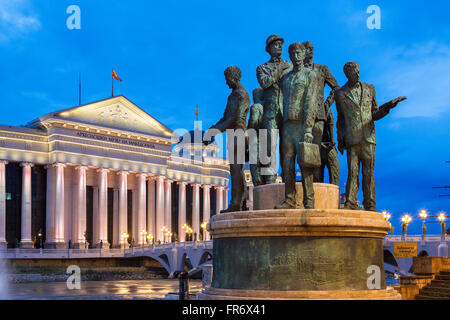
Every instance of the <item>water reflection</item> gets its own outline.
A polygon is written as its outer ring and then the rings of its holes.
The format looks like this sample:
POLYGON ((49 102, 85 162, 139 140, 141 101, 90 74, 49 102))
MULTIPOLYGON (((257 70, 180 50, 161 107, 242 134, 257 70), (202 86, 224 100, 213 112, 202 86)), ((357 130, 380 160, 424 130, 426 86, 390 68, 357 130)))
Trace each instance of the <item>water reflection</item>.
MULTIPOLYGON (((65 282, 37 283, 9 284, 9 299, 42 300, 57 300, 61 299, 76 300, 99 300, 122 299, 164 299, 165 295, 169 293, 178 291, 178 279, 160 279, 156 280, 134 280, 112 281, 91 281, 81 282, 81 290, 69 290, 65 282)), ((197 293, 201 291, 201 280, 190 280, 190 289, 192 293, 197 293)))

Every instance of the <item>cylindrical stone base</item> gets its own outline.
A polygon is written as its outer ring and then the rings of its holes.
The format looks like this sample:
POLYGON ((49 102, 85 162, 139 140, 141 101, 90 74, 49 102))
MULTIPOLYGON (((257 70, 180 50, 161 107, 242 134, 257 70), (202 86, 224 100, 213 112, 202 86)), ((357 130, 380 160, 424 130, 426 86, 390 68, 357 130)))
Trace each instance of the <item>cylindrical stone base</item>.
MULTIPOLYGON (((285 199, 285 183, 277 183, 275 184, 270 184, 254 187, 253 192, 253 210, 268 210, 273 209, 285 199)), ((338 209, 339 207, 340 191, 338 186, 330 184, 320 183, 314 183, 315 203, 315 209, 338 209)), ((299 208, 304 208, 303 203, 303 190, 301 182, 296 182, 296 202, 299 208)))
POLYGON ((229 213, 213 216, 208 227, 214 239, 213 252, 213 280, 210 288, 206 288, 198 298, 202 299, 399 299, 400 295, 395 290, 386 287, 384 269, 382 241, 390 227, 381 214, 376 212, 345 210, 314 210, 296 209, 294 210, 266 210, 229 213))
POLYGON ((400 300, 401 296, 396 290, 391 287, 387 287, 386 289, 376 290, 342 290, 322 291, 318 290, 314 291, 285 291, 263 290, 243 290, 208 288, 198 295, 199 300, 400 300))

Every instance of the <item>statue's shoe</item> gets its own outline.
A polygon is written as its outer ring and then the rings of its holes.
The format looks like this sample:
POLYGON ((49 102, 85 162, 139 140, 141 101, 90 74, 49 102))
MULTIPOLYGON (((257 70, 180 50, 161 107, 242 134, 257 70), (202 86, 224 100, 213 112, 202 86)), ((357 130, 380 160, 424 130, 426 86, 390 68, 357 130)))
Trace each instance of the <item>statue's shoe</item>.
POLYGON ((359 208, 355 205, 352 205, 348 203, 345 203, 344 205, 344 209, 351 210, 356 210, 359 208))
POLYGON ((219 213, 227 213, 231 212, 242 211, 242 208, 237 207, 233 206, 231 206, 227 209, 219 211, 221 212, 219 213))
POLYGON ((297 208, 296 204, 291 202, 292 201, 284 200, 282 203, 275 206, 275 209, 295 209, 297 208))
POLYGON ((368 207, 370 208, 365 208, 366 211, 373 211, 377 212, 377 209, 374 207, 368 207))

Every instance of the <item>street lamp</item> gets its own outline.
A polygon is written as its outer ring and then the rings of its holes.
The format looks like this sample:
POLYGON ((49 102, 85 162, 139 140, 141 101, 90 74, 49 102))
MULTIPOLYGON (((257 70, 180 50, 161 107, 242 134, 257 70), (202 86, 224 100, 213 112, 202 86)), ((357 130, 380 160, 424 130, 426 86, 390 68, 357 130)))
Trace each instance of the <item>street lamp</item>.
MULTIPOLYGON (((182 228, 185 232, 185 234, 187 234, 188 236, 188 234, 192 233, 192 229, 185 223, 182 227, 182 228)), ((185 238, 185 243, 187 240, 187 236, 185 238)))
POLYGON ((146 230, 141 230, 140 234, 142 237, 142 247, 143 245, 144 247, 145 241, 147 234, 146 230))
MULTIPOLYGON (((391 214, 385 210, 383 210, 382 213, 384 218, 386 222, 390 222, 389 221, 391 217, 391 214)), ((394 229, 393 225, 391 224, 390 234, 393 235, 394 229)))
POLYGON ((206 230, 207 222, 203 222, 201 223, 201 227, 203 231, 202 235, 203 233, 203 239, 205 242, 206 238, 206 230))
POLYGON ((440 212, 440 215, 439 213, 438 219, 441 223, 441 233, 444 238, 445 236, 445 221, 446 217, 444 213, 445 212, 440 212))
POLYGON ((39 242, 39 248, 42 248, 43 244, 42 246, 42 239, 43 235, 40 231, 38 234, 39 242))
POLYGON ((424 235, 425 237, 427 227, 425 225, 425 221, 428 216, 428 214, 426 210, 424 209, 422 209, 419 214, 419 215, 422 220, 422 238, 424 238, 424 235))
POLYGON ((167 227, 165 226, 164 225, 161 229, 162 234, 163 232, 163 243, 165 243, 165 237, 167 232, 169 231, 167 227))
POLYGON ((125 248, 127 240, 129 237, 129 235, 125 232, 123 233, 122 233, 120 237, 122 240, 123 244, 123 248, 125 248))
POLYGON ((189 227, 187 227, 186 230, 186 232, 190 241, 192 241, 192 237, 193 229, 189 227))
POLYGON ((405 214, 402 218, 402 236, 405 236, 406 238, 407 233, 407 229, 408 225, 411 221, 412 219, 410 215, 409 214, 405 214))

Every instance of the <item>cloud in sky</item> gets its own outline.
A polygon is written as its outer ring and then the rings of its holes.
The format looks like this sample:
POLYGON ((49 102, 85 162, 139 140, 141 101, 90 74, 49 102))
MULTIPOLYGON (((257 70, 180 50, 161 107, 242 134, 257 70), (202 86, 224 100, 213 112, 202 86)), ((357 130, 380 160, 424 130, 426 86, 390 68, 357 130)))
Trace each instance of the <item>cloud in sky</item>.
POLYGON ((35 13, 31 10, 30 1, 28 0, 0 0, 0 43, 8 41, 22 36, 29 33, 41 29, 41 23, 35 13))
POLYGON ((427 117, 437 117, 450 110, 450 79, 447 72, 450 68, 450 46, 442 43, 434 42, 416 44, 411 47, 401 47, 393 49, 387 49, 385 56, 380 58, 378 70, 385 70, 377 74, 382 76, 376 80, 383 85, 383 94, 387 97, 394 97, 400 95, 404 95, 409 98, 405 103, 404 107, 398 109, 394 116, 396 118, 427 117), (387 70, 382 67, 389 66, 387 70))

